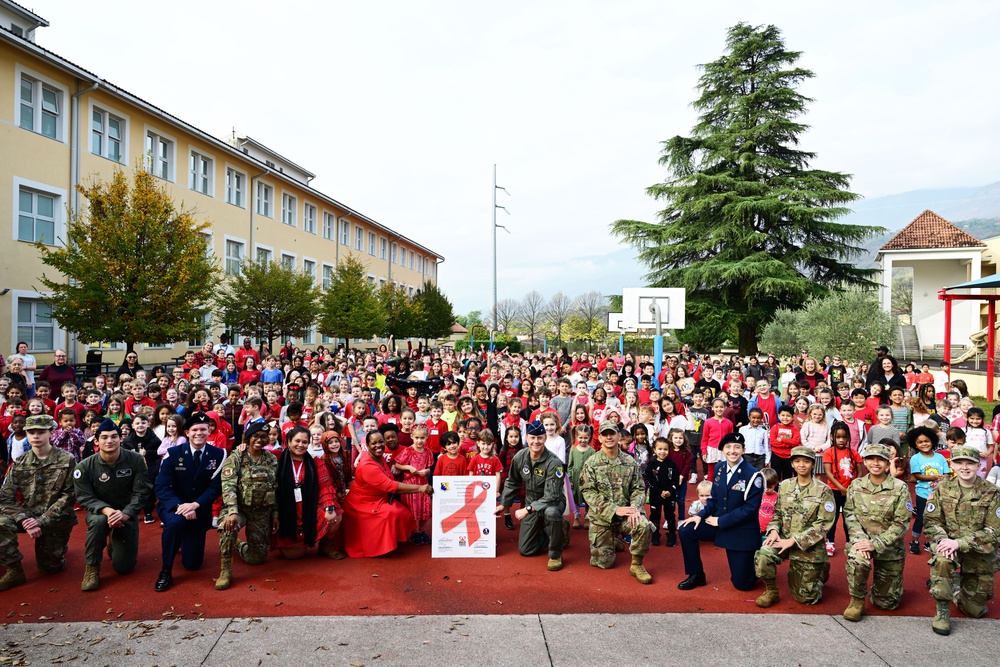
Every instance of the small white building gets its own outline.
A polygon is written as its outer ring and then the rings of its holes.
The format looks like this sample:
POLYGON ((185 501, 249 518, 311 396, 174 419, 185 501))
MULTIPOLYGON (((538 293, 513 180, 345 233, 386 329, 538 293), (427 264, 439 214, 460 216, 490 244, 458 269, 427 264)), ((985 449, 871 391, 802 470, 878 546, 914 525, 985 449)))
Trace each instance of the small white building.
MULTIPOLYGON (((912 266, 913 276, 911 320, 922 348, 944 345, 944 303, 938 299, 938 291, 943 288, 978 279, 996 271, 988 245, 930 210, 925 210, 879 249, 876 259, 880 263, 882 272, 880 292, 880 305, 884 311, 892 313, 892 269, 912 266)), ((969 346, 969 336, 982 328, 979 301, 955 302, 953 310, 952 345, 969 346)))

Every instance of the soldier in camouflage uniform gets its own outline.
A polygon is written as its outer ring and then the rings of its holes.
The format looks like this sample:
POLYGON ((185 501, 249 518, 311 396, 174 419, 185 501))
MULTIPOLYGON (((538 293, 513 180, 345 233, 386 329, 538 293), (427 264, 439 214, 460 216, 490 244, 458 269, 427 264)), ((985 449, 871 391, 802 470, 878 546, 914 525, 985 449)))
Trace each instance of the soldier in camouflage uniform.
POLYGON ((643 565, 644 556, 650 548, 653 527, 645 515, 645 486, 637 463, 631 456, 620 451, 618 425, 611 421, 605 421, 600 426, 601 450, 585 462, 580 474, 580 489, 588 508, 591 565, 604 569, 611 568, 615 558, 614 532, 619 531, 631 535, 631 559, 630 574, 643 584, 651 584, 651 577, 643 565))
POLYGON ((21 562, 23 557, 18 547, 18 532, 26 532, 34 541, 36 561, 40 570, 48 574, 59 572, 65 565, 65 556, 72 528, 78 522, 74 509, 75 498, 73 472, 76 463, 73 454, 51 446, 51 432, 57 424, 49 415, 36 415, 28 418, 24 427, 31 449, 18 458, 9 471, 0 490, 0 564, 8 569, 0 581, 0 591, 25 583, 26 579, 21 562))
POLYGON ((273 454, 262 448, 270 442, 266 423, 259 421, 249 425, 244 434, 245 447, 234 450, 226 460, 221 470, 222 499, 223 507, 219 517, 221 572, 215 586, 218 591, 228 589, 232 582, 232 557, 234 549, 248 565, 258 565, 266 561, 272 533, 277 523, 276 489, 277 459, 273 454), (237 536, 242 526, 246 526, 246 541, 238 541, 237 536))
POLYGON ((776 566, 786 558, 790 560, 788 578, 793 599, 803 604, 816 604, 821 600, 824 584, 829 574, 828 557, 825 548, 825 535, 833 524, 836 513, 836 506, 832 491, 828 485, 815 479, 812 473, 815 463, 815 453, 811 447, 794 447, 791 452, 791 464, 798 477, 785 480, 780 484, 774 514, 766 530, 766 538, 761 549, 755 553, 756 574, 765 582, 766 590, 756 601, 757 606, 767 608, 779 601, 776 579, 776 566))
POLYGON ((532 556, 547 548, 549 557, 547 567, 550 572, 562 569, 562 552, 569 542, 569 522, 562 518, 566 508, 565 483, 565 469, 559 458, 545 448, 546 431, 540 421, 536 420, 526 425, 527 447, 516 454, 512 460, 500 503, 494 512, 497 516, 508 513, 512 504, 520 495, 522 485, 525 491, 525 505, 513 514, 520 521, 519 552, 522 556, 532 556))
POLYGON ((946 635, 950 633, 950 604, 954 600, 961 612, 976 619, 987 613, 986 602, 992 592, 997 564, 997 549, 1000 544, 1000 489, 976 475, 981 455, 975 447, 960 446, 952 450, 951 465, 956 478, 941 481, 928 498, 924 516, 926 537, 931 540, 930 594, 938 603, 932 626, 935 633, 946 635), (958 595, 953 591, 953 581, 960 568, 958 595))
POLYGON ((106 546, 114 570, 120 574, 129 574, 136 565, 139 548, 139 516, 152 494, 152 483, 149 478, 145 458, 137 452, 122 448, 119 427, 109 419, 104 419, 95 433, 99 452, 82 460, 74 472, 76 495, 79 503, 86 511, 85 572, 81 587, 82 591, 93 591, 99 589, 101 561, 106 546))
POLYGON ((871 589, 872 603, 880 609, 893 610, 899 606, 903 591, 903 573, 905 558, 904 539, 911 513, 907 506, 910 498, 906 483, 887 474, 892 453, 885 445, 873 444, 864 448, 864 462, 870 473, 858 479, 849 486, 843 512, 849 535, 849 544, 846 566, 851 602, 843 615, 846 620, 859 621, 864 613, 869 574, 874 570, 873 584, 871 589))

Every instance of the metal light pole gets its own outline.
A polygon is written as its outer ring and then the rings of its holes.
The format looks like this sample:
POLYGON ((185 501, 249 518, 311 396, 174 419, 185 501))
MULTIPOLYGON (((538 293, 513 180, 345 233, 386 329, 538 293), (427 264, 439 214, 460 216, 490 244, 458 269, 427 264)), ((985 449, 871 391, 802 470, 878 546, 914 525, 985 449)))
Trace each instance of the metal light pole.
POLYGON ((510 214, 505 207, 497 205, 496 200, 496 196, 497 190, 503 190, 509 197, 509 192, 503 187, 496 184, 496 164, 493 165, 492 216, 492 223, 491 227, 492 241, 492 303, 491 318, 494 324, 494 329, 497 322, 497 295, 498 291, 497 284, 497 228, 502 228, 509 234, 509 230, 505 227, 496 223, 496 213, 497 209, 501 209, 510 216, 510 214))

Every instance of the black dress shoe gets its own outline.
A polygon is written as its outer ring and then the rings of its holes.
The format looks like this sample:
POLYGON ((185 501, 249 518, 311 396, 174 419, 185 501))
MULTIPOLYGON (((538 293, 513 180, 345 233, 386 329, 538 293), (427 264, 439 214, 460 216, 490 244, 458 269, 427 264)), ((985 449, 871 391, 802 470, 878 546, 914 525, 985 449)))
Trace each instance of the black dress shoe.
POLYGON ((707 584, 705 575, 702 571, 701 573, 691 574, 684 580, 678 584, 678 588, 682 590, 691 590, 697 587, 704 586, 707 584))
POLYGON ((172 583, 172 576, 170 572, 166 570, 161 570, 154 586, 156 592, 163 592, 169 589, 172 583))
POLYGON ((512 518, 510 514, 504 514, 504 525, 507 530, 514 530, 514 525, 512 521, 512 518))

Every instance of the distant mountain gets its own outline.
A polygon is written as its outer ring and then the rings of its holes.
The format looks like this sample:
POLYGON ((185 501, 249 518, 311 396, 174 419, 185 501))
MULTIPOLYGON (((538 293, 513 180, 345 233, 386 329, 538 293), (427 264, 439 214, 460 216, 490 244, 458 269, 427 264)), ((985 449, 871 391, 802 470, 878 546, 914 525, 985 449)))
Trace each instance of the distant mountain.
POLYGON ((868 241, 865 245, 867 254, 856 262, 860 266, 871 266, 878 249, 900 230, 925 210, 930 209, 981 240, 1000 235, 1000 182, 985 186, 918 190, 864 200, 852 206, 852 212, 840 220, 847 223, 882 226, 889 231, 868 241))

